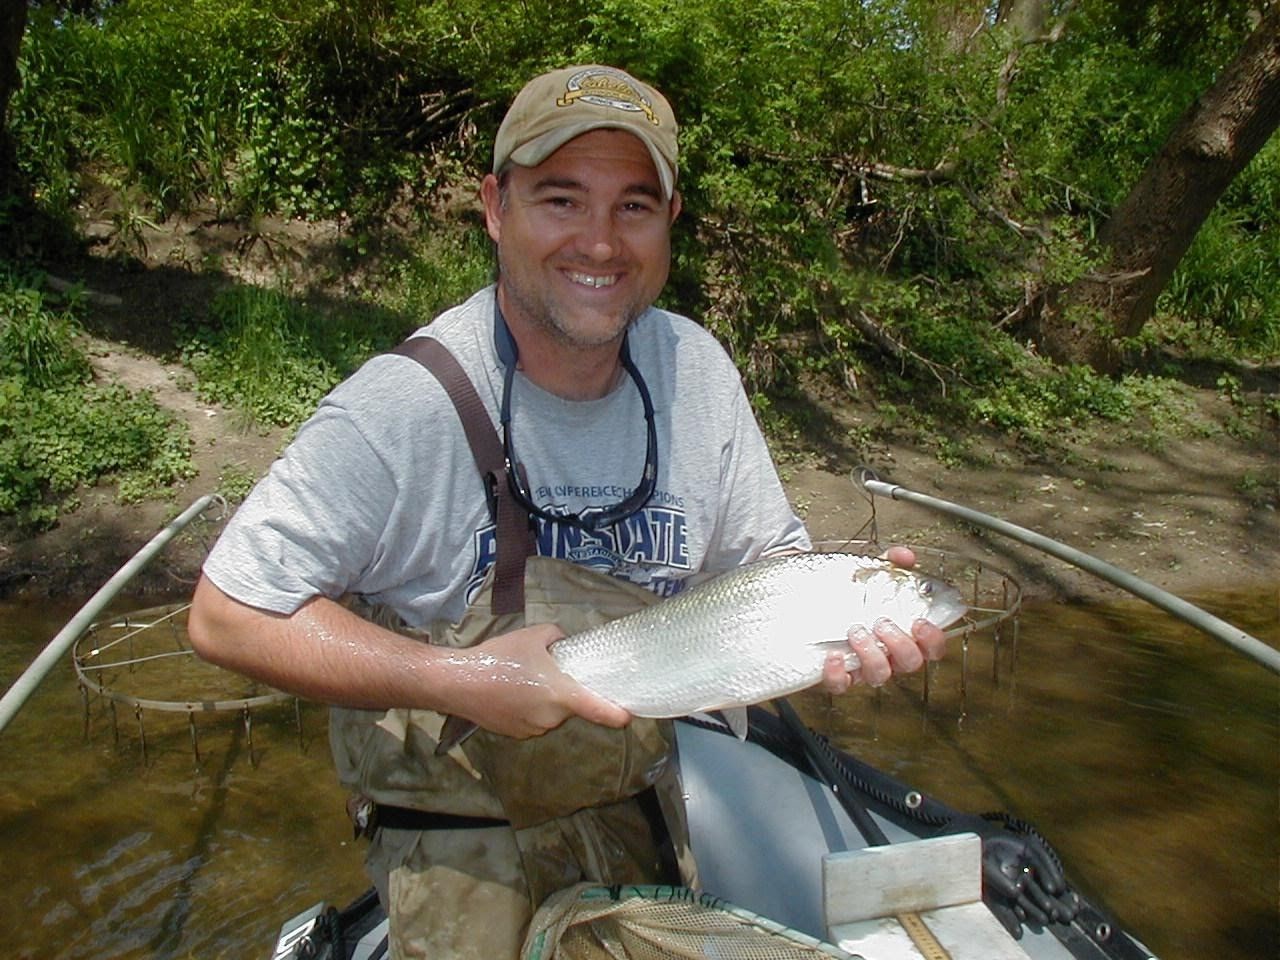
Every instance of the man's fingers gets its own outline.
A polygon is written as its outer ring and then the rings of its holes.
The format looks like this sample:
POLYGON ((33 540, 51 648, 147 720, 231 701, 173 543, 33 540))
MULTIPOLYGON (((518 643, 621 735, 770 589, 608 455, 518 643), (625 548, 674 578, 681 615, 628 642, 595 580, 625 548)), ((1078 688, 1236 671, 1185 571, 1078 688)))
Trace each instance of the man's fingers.
POLYGON ((593 723, 609 727, 618 728, 625 726, 631 721, 632 717, 628 711, 610 701, 596 695, 579 684, 569 696, 566 704, 573 713, 593 723))
POLYGON ((850 629, 848 636, 850 645, 858 657, 860 665, 858 673, 862 681, 874 687, 882 686, 892 675, 893 669, 886 651, 877 641, 873 633, 864 626, 858 625, 850 629))
POLYGON ((921 619, 914 622, 912 629, 912 639, 925 659, 929 661, 938 661, 945 655, 947 638, 944 630, 929 621, 921 619))
POLYGON ((875 623, 873 633, 875 639, 888 655, 895 672, 915 672, 923 665, 925 657, 913 637, 905 632, 893 622, 882 618, 875 623))
MULTIPOLYGON (((945 635, 938 627, 926 621, 917 621, 910 635, 889 620, 879 620, 871 629, 859 624, 849 630, 848 639, 850 646, 858 657, 860 665, 854 677, 872 686, 882 686, 894 673, 910 673, 918 670, 929 660, 939 659, 945 651, 945 635)), ((831 657, 824 666, 823 687, 829 692, 843 692, 837 685, 831 657)))
POLYGON ((916 557, 914 553, 910 548, 903 546, 891 546, 883 553, 883 558, 897 566, 905 568, 911 568, 915 566, 916 562, 916 557))
POLYGON ((844 655, 837 653, 829 653, 824 662, 823 669, 822 689, 829 694, 838 695, 847 691, 854 681, 854 676, 846 668, 844 655))

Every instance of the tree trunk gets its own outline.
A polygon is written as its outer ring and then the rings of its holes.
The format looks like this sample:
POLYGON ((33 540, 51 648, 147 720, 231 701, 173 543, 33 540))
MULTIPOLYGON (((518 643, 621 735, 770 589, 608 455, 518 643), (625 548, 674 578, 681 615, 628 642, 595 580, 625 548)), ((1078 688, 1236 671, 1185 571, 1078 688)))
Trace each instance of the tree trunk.
POLYGON ((985 24, 986 4, 980 0, 936 0, 927 7, 927 25, 930 31, 941 40, 943 49, 952 54, 963 53, 968 47, 973 37, 985 24))
POLYGON ((23 0, 0 4, 0 200, 9 197, 15 188, 16 161, 7 123, 9 101, 21 82, 17 64, 26 23, 28 4, 23 0))
POLYGON ((1031 334, 1046 355, 1063 362, 1086 363, 1103 372, 1114 372, 1120 364, 1119 339, 1135 336, 1153 313, 1156 301, 1217 200, 1280 124, 1280 4, 1271 3, 1234 61, 1225 67, 1214 84, 1184 114, 1123 202, 1119 205, 1100 236, 1108 260, 1101 272, 1084 276, 1062 291, 1047 291, 1031 334))
POLYGON ((1025 43, 1031 41, 1045 33, 1051 15, 1048 0, 1001 0, 997 8, 996 18, 998 23, 1004 24, 1010 28, 1018 40, 1025 43))

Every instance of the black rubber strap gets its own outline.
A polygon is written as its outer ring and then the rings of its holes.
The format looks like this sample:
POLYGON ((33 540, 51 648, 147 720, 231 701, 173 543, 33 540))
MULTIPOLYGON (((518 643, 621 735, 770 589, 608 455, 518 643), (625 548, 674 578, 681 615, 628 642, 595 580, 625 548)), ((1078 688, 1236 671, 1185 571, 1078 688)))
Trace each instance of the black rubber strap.
POLYGON ((502 819, 474 816, 431 812, 408 808, 376 804, 372 814, 371 827, 376 828, 415 830, 475 829, 505 826, 510 826, 509 821, 502 819))
POLYGON ((502 445, 490 418, 471 381, 451 352, 437 340, 427 337, 413 337, 399 345, 392 352, 414 359, 439 380, 455 406, 485 488, 491 514, 496 524, 497 548, 491 612, 498 615, 522 612, 524 608, 524 571, 526 559, 534 554, 535 547, 528 514, 515 500, 506 481, 506 463, 502 445))

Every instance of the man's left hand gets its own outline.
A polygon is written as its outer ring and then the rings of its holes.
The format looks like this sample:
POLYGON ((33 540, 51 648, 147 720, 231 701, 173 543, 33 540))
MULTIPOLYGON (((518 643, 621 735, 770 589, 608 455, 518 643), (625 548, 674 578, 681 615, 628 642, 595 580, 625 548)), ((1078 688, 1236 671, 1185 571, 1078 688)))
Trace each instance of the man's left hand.
MULTIPOLYGON (((942 629, 924 619, 915 621, 909 634, 889 620, 879 620, 869 628, 859 625, 849 631, 850 646, 859 659, 859 668, 853 671, 846 671, 843 654, 832 653, 824 665, 822 688, 833 695, 843 693, 856 683, 865 683, 874 687, 881 686, 895 674, 916 672, 928 661, 941 659, 945 652, 946 638, 942 629)), ((904 568, 914 567, 916 560, 914 553, 907 547, 890 547, 885 556, 891 563, 904 568)))

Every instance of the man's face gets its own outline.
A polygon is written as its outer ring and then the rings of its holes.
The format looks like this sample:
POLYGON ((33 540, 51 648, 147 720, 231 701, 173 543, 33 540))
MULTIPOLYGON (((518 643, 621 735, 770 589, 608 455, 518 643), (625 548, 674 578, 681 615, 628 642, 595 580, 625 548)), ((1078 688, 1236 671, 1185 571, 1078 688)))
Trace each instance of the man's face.
POLYGON ((503 191, 492 174, 481 184, 488 230, 498 249, 500 303, 510 322, 534 325, 564 344, 580 347, 600 346, 614 341, 655 300, 667 280, 670 256, 669 229, 680 208, 679 195, 665 201, 653 162, 645 145, 629 132, 607 129, 588 132, 568 142, 535 168, 511 166, 503 191))

